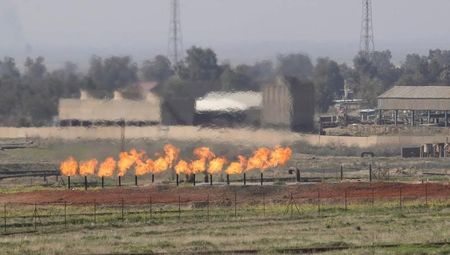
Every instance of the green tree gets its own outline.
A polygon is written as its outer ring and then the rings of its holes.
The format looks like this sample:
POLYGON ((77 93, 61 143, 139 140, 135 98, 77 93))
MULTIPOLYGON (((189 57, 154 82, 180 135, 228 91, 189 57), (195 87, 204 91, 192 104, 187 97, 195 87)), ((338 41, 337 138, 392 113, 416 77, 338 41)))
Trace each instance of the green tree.
POLYGON ((313 66, 311 60, 307 55, 301 54, 291 54, 287 55, 278 55, 277 74, 279 75, 298 78, 299 80, 306 79, 310 78, 312 74, 313 70, 313 66))
POLYGON ((314 69, 313 79, 315 88, 316 104, 318 110, 322 112, 326 112, 332 104, 333 100, 339 97, 342 93, 344 85, 344 80, 340 72, 339 67, 337 63, 326 58, 319 58, 316 65, 314 69))
POLYGON ((176 68, 177 73, 181 78, 185 80, 196 81, 217 81, 220 75, 220 70, 219 66, 217 62, 217 58, 216 54, 213 50, 209 49, 205 49, 198 47, 193 46, 193 47, 187 50, 187 55, 184 62, 178 64, 176 68))
POLYGON ((142 79, 146 81, 156 81, 160 83, 165 81, 174 74, 174 72, 171 66, 171 62, 170 61, 167 57, 161 55, 157 55, 154 59, 144 61, 141 70, 142 79))

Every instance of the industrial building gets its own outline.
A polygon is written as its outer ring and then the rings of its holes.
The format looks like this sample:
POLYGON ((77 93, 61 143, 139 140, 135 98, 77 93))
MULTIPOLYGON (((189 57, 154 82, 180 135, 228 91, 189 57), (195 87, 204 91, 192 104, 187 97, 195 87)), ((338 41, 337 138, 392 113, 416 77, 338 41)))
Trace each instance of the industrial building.
POLYGON ((264 87, 263 92, 262 110, 261 119, 261 124, 266 127, 278 127, 290 129, 294 131, 309 131, 313 130, 314 126, 313 122, 315 109, 314 108, 314 87, 312 83, 308 81, 300 81, 294 78, 278 77, 275 82, 269 84, 264 87))
POLYGON ((262 92, 242 91, 238 92, 211 92, 203 97, 196 100, 194 123, 196 125, 225 126, 230 127, 239 125, 250 126, 259 126, 262 106, 262 92))
POLYGON ((114 99, 97 99, 92 97, 85 91, 81 91, 81 95, 79 99, 68 98, 59 100, 58 116, 61 126, 77 126, 81 125, 86 126, 94 124, 104 124, 108 125, 124 123, 142 125, 153 125, 161 123, 160 104, 160 98, 151 92, 146 93, 145 98, 141 100, 131 100, 123 98, 119 92, 114 92, 114 99))
POLYGON ((391 122, 396 125, 403 123, 411 125, 423 124, 438 125, 448 127, 448 111, 450 111, 450 87, 446 86, 395 86, 378 97, 378 113, 380 122, 384 124, 391 122))

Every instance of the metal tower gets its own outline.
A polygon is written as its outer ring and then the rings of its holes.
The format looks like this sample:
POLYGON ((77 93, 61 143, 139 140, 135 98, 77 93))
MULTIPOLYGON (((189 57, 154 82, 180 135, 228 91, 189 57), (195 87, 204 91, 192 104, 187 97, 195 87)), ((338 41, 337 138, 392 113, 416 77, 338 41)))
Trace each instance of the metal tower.
POLYGON ((373 25, 372 16, 372 0, 362 0, 363 5, 362 8, 362 17, 361 30, 360 47, 360 51, 366 54, 370 54, 371 53, 375 50, 374 37, 373 25))
POLYGON ((180 0, 171 0, 170 5, 170 28, 169 33, 168 52, 168 56, 174 66, 176 64, 183 58, 183 54, 182 35, 181 30, 180 7, 180 0))

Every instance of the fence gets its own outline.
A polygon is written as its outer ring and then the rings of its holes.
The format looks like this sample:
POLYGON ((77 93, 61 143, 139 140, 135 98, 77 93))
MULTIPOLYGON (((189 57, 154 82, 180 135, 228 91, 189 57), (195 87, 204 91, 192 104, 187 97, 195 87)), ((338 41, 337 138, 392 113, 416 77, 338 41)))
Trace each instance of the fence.
POLYGON ((237 191, 217 196, 204 195, 203 199, 194 199, 187 195, 179 195, 175 201, 165 202, 155 202, 152 196, 138 198, 140 202, 128 203, 125 197, 112 203, 92 201, 80 203, 61 202, 57 203, 9 203, 3 204, 2 223, 2 233, 7 235, 21 233, 50 232, 62 229, 72 229, 78 227, 99 227, 114 224, 131 223, 142 224, 152 223, 161 224, 173 222, 199 222, 240 220, 255 218, 301 217, 311 215, 331 215, 337 212, 344 213, 350 210, 364 209, 368 212, 384 209, 404 210, 410 208, 440 208, 449 206, 450 190, 449 185, 428 184, 409 186, 398 184, 393 184, 389 186, 378 187, 354 188, 349 187, 338 190, 332 190, 326 187, 322 188, 288 193, 280 197, 263 191, 252 195, 244 191, 237 191))

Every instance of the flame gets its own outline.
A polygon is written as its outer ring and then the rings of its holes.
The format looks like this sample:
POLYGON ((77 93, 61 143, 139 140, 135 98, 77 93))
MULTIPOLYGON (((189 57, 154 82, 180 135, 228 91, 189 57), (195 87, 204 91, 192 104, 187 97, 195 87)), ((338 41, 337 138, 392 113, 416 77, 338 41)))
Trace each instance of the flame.
POLYGON ((60 170, 63 175, 68 176, 74 176, 77 174, 78 168, 78 164, 76 160, 72 157, 70 157, 64 161, 60 164, 60 170))
POLYGON ((216 174, 222 172, 224 165, 228 161, 223 157, 219 157, 214 159, 209 162, 208 172, 211 174, 216 174))
POLYGON ((154 161, 154 172, 152 172, 156 174, 159 173, 166 171, 169 167, 169 164, 165 158, 166 157, 161 157, 154 161))
POLYGON ((140 176, 151 173, 154 171, 154 161, 150 159, 146 159, 148 160, 138 160, 136 161, 135 174, 136 176, 140 176))
POLYGON ((101 163, 99 170, 97 175, 100 177, 111 177, 113 174, 117 164, 115 159, 112 157, 108 157, 105 161, 101 163))
POLYGON ((98 161, 95 159, 91 159, 91 160, 79 162, 79 174, 82 176, 94 175, 95 173, 96 168, 98 164, 98 161))
POLYGON ((239 162, 232 162, 228 167, 225 172, 230 175, 236 174, 240 174, 244 172, 246 164, 247 164, 247 159, 243 156, 239 155, 238 158, 239 158, 239 162))
POLYGON ((265 147, 262 147, 255 151, 252 156, 248 160, 248 162, 246 170, 259 169, 263 171, 267 169, 271 166, 270 161, 271 150, 265 147))
POLYGON ((171 144, 166 144, 164 147, 165 156, 165 160, 166 160, 170 168, 171 167, 173 166, 173 162, 178 158, 180 151, 178 148, 171 144))
POLYGON ((270 159, 270 163, 272 167, 284 166, 290 159, 292 156, 292 151, 289 147, 283 148, 280 146, 276 146, 272 152, 271 151, 270 159))
POLYGON ((146 152, 137 152, 137 150, 133 149, 128 153, 129 152, 121 152, 119 156, 118 167, 118 176, 124 176, 129 169, 136 163, 136 161, 144 157, 145 153, 146 152))
POLYGON ((193 153, 197 158, 206 160, 210 160, 214 158, 215 158, 215 154, 212 152, 210 148, 206 147, 198 147, 200 148, 196 148, 193 153))
POLYGON ((188 162, 184 161, 185 160, 180 160, 176 166, 175 165, 175 170, 177 174, 191 174, 192 170, 191 171, 191 167, 188 162))
POLYGON ((191 162, 191 169, 193 174, 195 174, 203 172, 206 170, 206 160, 204 159, 198 159, 200 160, 195 160, 191 162))

